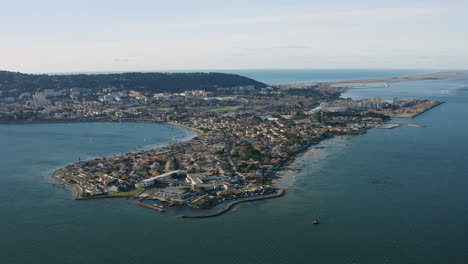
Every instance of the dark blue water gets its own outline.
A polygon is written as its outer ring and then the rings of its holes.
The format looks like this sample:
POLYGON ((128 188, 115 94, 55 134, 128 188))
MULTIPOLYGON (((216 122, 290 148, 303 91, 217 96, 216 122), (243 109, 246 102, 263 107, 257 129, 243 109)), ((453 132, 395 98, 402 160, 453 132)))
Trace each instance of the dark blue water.
POLYGON ((138 145, 163 143, 178 133, 183 136, 183 130, 159 125, 126 123, 120 124, 96 123, 76 124, 22 125, 0 125, 0 183, 4 190, 0 194, 0 206, 2 213, 0 220, 0 263, 295 263, 467 263, 468 197, 466 193, 468 183, 468 124, 465 120, 468 114, 468 80, 406 83, 400 83, 383 90, 357 90, 346 95, 352 97, 377 95, 393 97, 392 88, 401 97, 434 98, 446 101, 446 103, 408 122, 427 125, 425 128, 403 127, 391 130, 373 130, 364 135, 338 140, 305 159, 301 173, 294 174, 296 191, 291 191, 283 198, 246 204, 223 216, 209 219, 189 220, 175 217, 175 211, 162 214, 136 206, 132 200, 123 199, 87 201, 73 201, 71 193, 62 187, 53 184, 48 175, 51 170, 76 160, 78 156, 90 157, 132 150, 138 145), (310 223, 318 215, 322 224, 316 227, 310 223))

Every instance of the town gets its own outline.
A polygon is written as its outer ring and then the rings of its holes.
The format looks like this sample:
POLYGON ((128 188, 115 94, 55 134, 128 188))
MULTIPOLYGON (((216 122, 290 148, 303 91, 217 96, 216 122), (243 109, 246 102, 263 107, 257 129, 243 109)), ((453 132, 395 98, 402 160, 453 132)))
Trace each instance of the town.
POLYGON ((197 132, 197 136, 189 140, 146 151, 76 162, 56 171, 52 177, 75 190, 75 199, 92 199, 106 197, 137 197, 140 201, 154 200, 157 207, 179 205, 199 209, 212 208, 226 201, 272 196, 279 192, 274 183, 277 173, 286 167, 298 154, 325 139, 340 135, 355 135, 365 133, 368 129, 382 126, 393 116, 404 113, 411 117, 441 103, 434 101, 395 98, 390 103, 378 98, 355 100, 339 98, 344 89, 318 84, 305 87, 297 86, 274 86, 256 87, 252 85, 225 87, 219 87, 214 90, 186 90, 182 92, 169 92, 153 93, 109 87, 97 90, 72 88, 68 89, 45 89, 34 92, 22 92, 16 95, 12 92, 0 94, 0 122, 6 123, 27 122, 76 122, 95 121, 118 122, 126 121, 163 123, 181 126, 197 132))

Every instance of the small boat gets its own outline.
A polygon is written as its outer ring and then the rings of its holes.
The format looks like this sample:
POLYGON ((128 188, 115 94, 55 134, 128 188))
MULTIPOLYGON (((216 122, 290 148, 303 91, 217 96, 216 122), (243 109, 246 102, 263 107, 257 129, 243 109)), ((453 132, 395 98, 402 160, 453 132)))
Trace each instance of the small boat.
POLYGON ((313 221, 313 224, 316 225, 320 224, 319 220, 317 219, 319 218, 315 218, 313 221))
POLYGON ((158 204, 153 204, 153 206, 163 209, 163 206, 158 204))

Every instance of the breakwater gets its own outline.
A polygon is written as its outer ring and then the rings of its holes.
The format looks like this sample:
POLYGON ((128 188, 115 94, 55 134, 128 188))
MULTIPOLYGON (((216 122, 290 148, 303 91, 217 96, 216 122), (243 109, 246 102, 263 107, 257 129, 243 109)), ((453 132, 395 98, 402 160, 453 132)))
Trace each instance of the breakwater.
POLYGON ((444 103, 445 102, 439 101, 429 107, 425 109, 424 110, 419 112, 412 115, 411 116, 410 118, 413 119, 418 116, 438 106, 444 103))
POLYGON ((179 217, 184 218, 205 218, 218 216, 229 211, 230 210, 237 204, 254 201, 259 200, 274 198, 276 198, 284 195, 285 194, 285 190, 281 189, 279 189, 277 193, 275 195, 258 197, 243 200, 239 200, 232 202, 228 204, 218 211, 212 214, 200 215, 182 215, 179 217))
POLYGON ((145 200, 138 200, 137 199, 136 204, 146 208, 154 210, 163 213, 161 212, 165 212, 165 210, 161 208, 159 208, 155 206, 150 205, 143 202, 145 200))

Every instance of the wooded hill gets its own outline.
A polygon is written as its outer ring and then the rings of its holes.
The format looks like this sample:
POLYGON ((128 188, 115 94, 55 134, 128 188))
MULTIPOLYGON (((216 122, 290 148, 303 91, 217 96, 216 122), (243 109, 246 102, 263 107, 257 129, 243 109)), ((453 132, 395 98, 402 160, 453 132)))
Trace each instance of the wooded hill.
POLYGON ((234 74, 216 73, 138 73, 100 74, 79 74, 57 75, 35 74, 26 74, 14 72, 0 71, 0 90, 7 93, 12 90, 24 92, 34 92, 49 89, 58 90, 74 88, 82 88, 99 90, 105 88, 116 88, 119 90, 131 90, 154 93, 167 92, 173 93, 180 92, 187 90, 199 90, 214 91, 218 88, 227 88, 231 87, 252 85, 256 88, 262 88, 268 85, 249 78, 234 74))

